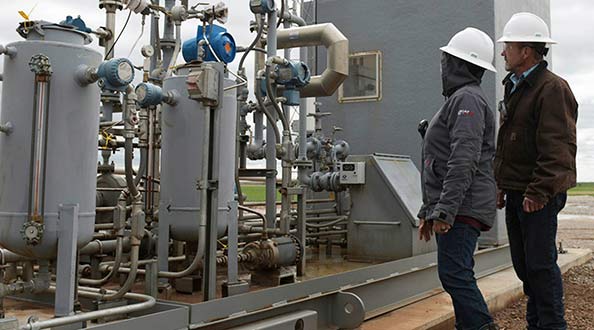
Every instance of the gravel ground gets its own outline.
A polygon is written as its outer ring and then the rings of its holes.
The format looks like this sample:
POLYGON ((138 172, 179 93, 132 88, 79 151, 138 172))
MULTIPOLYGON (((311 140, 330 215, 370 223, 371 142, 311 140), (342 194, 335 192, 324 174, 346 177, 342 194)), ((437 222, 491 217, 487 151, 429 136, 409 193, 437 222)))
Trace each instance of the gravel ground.
MULTIPOLYGON (((585 330, 594 328, 594 260, 570 270, 563 276, 564 280, 566 319, 568 323, 568 329, 585 330)), ((559 218, 558 240, 564 247, 575 248, 588 248, 594 251, 594 196, 570 196, 566 206, 559 218)), ((525 318, 526 298, 522 299, 496 314, 495 318, 502 330, 525 330, 525 318)))

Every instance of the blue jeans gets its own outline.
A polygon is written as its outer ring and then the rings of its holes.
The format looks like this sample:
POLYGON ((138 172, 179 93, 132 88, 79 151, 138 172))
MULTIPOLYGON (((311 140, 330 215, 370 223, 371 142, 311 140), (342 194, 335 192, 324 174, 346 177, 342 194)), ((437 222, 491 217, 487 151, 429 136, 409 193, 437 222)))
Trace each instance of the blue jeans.
POLYGON ((444 289, 452 297, 456 322, 456 329, 463 330, 479 330, 491 324, 493 321, 483 297, 477 286, 473 271, 474 263, 473 257, 480 231, 476 228, 465 223, 455 222, 453 226, 446 234, 436 234, 438 250, 438 271, 440 280, 444 289))
POLYGON ((523 193, 519 191, 506 191, 506 221, 513 265, 517 275, 523 283, 524 293, 528 297, 526 318, 529 330, 543 330, 547 329, 564 330, 568 328, 564 318, 563 289, 561 273, 557 263, 556 235, 557 229, 557 216, 559 212, 565 205, 567 197, 566 193, 561 193, 555 196, 540 211, 529 213, 523 211, 522 203, 524 198, 523 193))

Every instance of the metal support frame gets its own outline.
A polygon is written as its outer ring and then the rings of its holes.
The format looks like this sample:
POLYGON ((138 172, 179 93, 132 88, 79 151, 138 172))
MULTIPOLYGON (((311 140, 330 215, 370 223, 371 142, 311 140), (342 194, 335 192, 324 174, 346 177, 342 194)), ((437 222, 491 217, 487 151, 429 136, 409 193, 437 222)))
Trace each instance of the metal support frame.
MULTIPOLYGON (((176 302, 160 302, 151 310, 131 315, 131 318, 91 327, 91 329, 122 330, 133 328, 155 328, 171 330, 183 328, 216 330, 221 329, 231 329, 236 330, 253 329, 256 324, 259 329, 273 330, 284 329, 304 325, 303 330, 356 329, 363 321, 403 306, 412 302, 437 293, 440 286, 437 273, 436 252, 398 260, 325 277, 318 278, 302 282, 190 305, 176 302), (315 317, 316 325, 310 324, 315 317)), ((475 254, 475 270, 477 279, 511 266, 509 246, 504 246, 483 250, 475 254)))
POLYGON ((227 242, 227 255, 228 259, 227 266, 227 281, 223 285, 223 297, 249 292, 249 285, 247 282, 239 280, 238 273, 238 229, 237 225, 238 213, 238 201, 233 201, 229 203, 228 223, 227 242))
MULTIPOLYGON (((208 118, 209 124, 210 143, 208 145, 208 151, 209 155, 207 183, 208 187, 206 191, 207 196, 206 201, 206 205, 200 205, 206 208, 207 219, 206 224, 206 242, 204 259, 203 280, 203 298, 205 302, 216 298, 216 283, 217 285, 216 270, 217 247, 218 241, 218 208, 219 160, 220 146, 221 134, 224 134, 221 125, 219 117, 215 111, 222 111, 221 102, 219 102, 219 107, 214 107, 210 106, 205 109, 208 113, 204 118, 208 118)), ((223 100, 223 82, 222 75, 223 69, 221 65, 216 67, 220 79, 218 79, 219 86, 218 91, 219 91, 218 100, 223 100)))
MULTIPOLYGON (((306 228, 307 208, 306 197, 307 188, 303 187, 301 193, 297 197, 297 231, 296 235, 298 240, 306 247, 306 235, 307 233, 306 228)), ((304 254, 300 259, 298 263, 296 268, 297 276, 304 276, 306 267, 306 258, 304 254)), ((305 254, 305 248, 303 253, 305 254)))
MULTIPOLYGON (((227 329, 300 310, 313 310, 318 312, 318 330, 340 328, 353 329, 366 319, 382 314, 411 302, 436 293, 436 288, 440 287, 437 273, 436 252, 413 257, 394 261, 298 283, 263 290, 244 295, 239 295, 191 305, 190 314, 190 329, 227 329)), ((478 278, 511 266, 509 246, 504 246, 480 251, 475 256, 475 271, 478 278)))
POLYGON ((55 315, 57 317, 67 316, 73 314, 74 310, 75 293, 77 274, 77 242, 78 226, 79 204, 64 204, 59 206, 59 228, 58 251, 56 272, 55 315))
MULTIPOLYGON (((275 228, 276 210, 276 170, 274 175, 268 175, 266 178, 266 199, 267 203, 266 208, 266 216, 269 220, 267 224, 267 228, 275 228)), ((276 150, 276 144, 282 141, 276 141, 274 130, 270 123, 267 123, 266 136, 266 144, 265 149, 266 157, 266 169, 277 169, 276 150)), ((268 30, 267 39, 267 58, 275 56, 277 51, 276 32, 277 15, 276 10, 274 12, 267 15, 268 30)), ((276 112, 272 111, 272 117, 275 124, 278 119, 276 112)))
POLYGON ((156 298, 158 295, 158 269, 157 260, 154 260, 145 266, 145 294, 149 295, 156 298))

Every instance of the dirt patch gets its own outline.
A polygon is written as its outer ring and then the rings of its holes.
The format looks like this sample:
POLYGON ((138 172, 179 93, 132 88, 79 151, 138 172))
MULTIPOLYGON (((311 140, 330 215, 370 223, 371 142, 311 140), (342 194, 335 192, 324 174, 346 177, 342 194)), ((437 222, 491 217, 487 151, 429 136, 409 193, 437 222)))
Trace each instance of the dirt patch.
POLYGON ((590 215, 590 216, 594 215, 594 196, 569 196, 564 209, 560 212, 563 214, 580 215, 590 215))
MULTIPOLYGON (((594 262, 592 260, 585 264, 571 269, 567 273, 563 275, 565 295, 565 300, 566 318, 568 325, 568 329, 594 329, 594 304, 590 303, 594 301, 594 262)), ((524 296, 521 300, 511 305, 494 316, 501 330, 522 330, 526 328, 525 318, 526 300, 524 296)))
MULTIPOLYGON (((568 325, 568 329, 594 329, 594 282, 594 259, 585 264, 571 269, 563 275, 564 283, 566 318, 568 325)), ((594 251, 594 196, 569 196, 565 207, 559 217, 557 242, 562 242, 564 248, 587 248, 594 251)), ((496 314, 495 318, 502 330, 523 330, 526 326, 525 320, 526 298, 523 298, 496 314)))

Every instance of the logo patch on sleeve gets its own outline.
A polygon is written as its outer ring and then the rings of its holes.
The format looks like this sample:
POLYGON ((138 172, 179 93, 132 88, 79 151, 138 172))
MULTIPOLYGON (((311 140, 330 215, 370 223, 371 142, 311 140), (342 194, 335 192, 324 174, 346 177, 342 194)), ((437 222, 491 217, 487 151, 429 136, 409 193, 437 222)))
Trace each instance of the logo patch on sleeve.
POLYGON ((474 116, 475 112, 470 110, 468 110, 462 109, 458 111, 458 116, 463 116, 470 117, 474 116))

